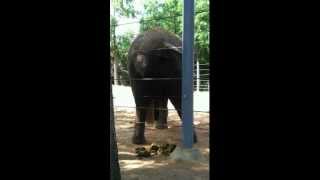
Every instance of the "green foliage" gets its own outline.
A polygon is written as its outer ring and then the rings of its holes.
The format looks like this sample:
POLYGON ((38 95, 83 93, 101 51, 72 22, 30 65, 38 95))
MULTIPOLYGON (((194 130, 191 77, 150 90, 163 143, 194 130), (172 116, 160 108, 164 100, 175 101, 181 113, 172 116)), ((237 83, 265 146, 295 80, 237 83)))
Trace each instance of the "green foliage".
POLYGON ((200 63, 208 63, 209 59, 209 8, 208 10, 209 5, 209 1, 207 0, 198 0, 196 4, 195 26, 195 45, 197 53, 197 56, 200 63))
POLYGON ((111 28, 110 32, 111 36, 110 34, 111 41, 110 42, 111 55, 112 53, 114 60, 115 58, 115 62, 111 62, 117 64, 119 77, 121 78, 120 83, 124 85, 129 85, 127 69, 127 54, 133 39, 134 39, 134 34, 129 32, 120 36, 116 36, 115 33, 114 28, 111 28))
MULTIPOLYGON (((155 27, 160 27, 169 31, 174 32, 182 38, 183 24, 182 14, 183 12, 183 7, 182 0, 166 0, 162 2, 152 0, 148 0, 144 5, 145 10, 144 12, 144 16, 141 20, 140 32, 146 31, 155 27)), ((195 4, 195 38, 194 36, 195 44, 195 48, 197 55, 197 59, 202 63, 208 63, 209 49, 209 0, 197 0, 195 4)))
POLYGON ((144 9, 145 9, 143 18, 141 20, 140 32, 142 32, 151 29, 155 27, 160 27, 167 30, 175 33, 181 37, 182 33, 182 15, 181 17, 182 9, 182 1, 178 0, 167 0, 162 3, 161 3, 157 1, 147 1, 144 5, 144 9))
POLYGON ((110 45, 111 49, 112 49, 116 48, 114 47, 115 41, 113 41, 115 37, 115 30, 117 23, 117 21, 115 17, 114 16, 110 16, 110 39, 111 37, 110 45))
POLYGON ((117 15, 128 17, 136 17, 136 15, 140 13, 134 9, 134 0, 112 0, 112 4, 115 12, 116 12, 117 15))
POLYGON ((127 85, 129 84, 128 80, 127 65, 127 59, 128 51, 130 47, 131 43, 134 38, 134 34, 132 33, 128 33, 117 37, 117 44, 119 44, 118 49, 118 64, 120 77, 124 80, 121 81, 121 84, 127 85))
MULTIPOLYGON (((183 19, 182 15, 183 11, 183 0, 144 0, 144 8, 143 12, 137 12, 134 8, 135 0, 112 0, 116 16, 133 17, 139 15, 141 16, 140 21, 140 33, 150 29, 158 27, 162 28, 168 31, 173 32, 182 38, 183 24, 183 19)), ((195 0, 195 34, 194 38, 195 44, 195 50, 197 58, 201 64, 205 64, 209 63, 209 0, 195 0)), ((113 53, 114 53, 119 64, 119 68, 126 71, 127 69, 127 52, 135 35, 128 33, 115 38, 114 26, 110 26, 110 35, 111 39, 110 46, 113 53)), ((111 17, 111 24, 116 25, 117 21, 115 17, 111 17)), ((127 74, 120 70, 122 78, 127 77, 127 74)), ((209 72, 202 71, 203 74, 208 74, 209 72)))

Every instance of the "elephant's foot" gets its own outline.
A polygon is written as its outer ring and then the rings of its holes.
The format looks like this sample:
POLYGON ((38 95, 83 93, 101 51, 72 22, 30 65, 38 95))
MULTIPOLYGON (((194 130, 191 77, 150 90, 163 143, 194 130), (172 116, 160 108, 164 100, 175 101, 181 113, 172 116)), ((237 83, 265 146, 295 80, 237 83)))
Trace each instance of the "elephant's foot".
POLYGON ((168 127, 167 123, 162 123, 158 121, 156 121, 156 123, 155 127, 158 129, 168 129, 168 127))
POLYGON ((134 134, 132 138, 132 143, 135 144, 145 144, 146 142, 146 140, 144 134, 145 124, 143 123, 136 123, 135 126, 135 130, 134 134))

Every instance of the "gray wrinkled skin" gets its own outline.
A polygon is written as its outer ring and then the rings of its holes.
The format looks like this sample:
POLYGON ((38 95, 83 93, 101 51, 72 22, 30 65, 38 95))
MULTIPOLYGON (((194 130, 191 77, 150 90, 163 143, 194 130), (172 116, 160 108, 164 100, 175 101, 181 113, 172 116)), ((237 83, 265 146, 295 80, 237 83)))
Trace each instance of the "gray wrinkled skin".
MULTIPOLYGON (((145 123, 148 113, 153 110, 148 107, 161 108, 161 110, 154 110, 155 119, 157 128, 162 129, 167 128, 167 118, 168 114, 167 105, 169 98, 181 118, 181 58, 182 60, 181 48, 182 42, 177 36, 169 32, 167 32, 161 29, 155 29, 143 33, 137 36, 130 48, 128 54, 128 67, 131 86, 137 108, 136 110, 137 118, 135 130, 132 140, 134 144, 143 144, 147 142, 144 135, 145 123), (168 78, 165 80, 159 80, 159 78, 168 78), (149 80, 140 80, 144 78, 149 78, 149 80)), ((197 141, 196 136, 194 136, 195 143, 197 141)))

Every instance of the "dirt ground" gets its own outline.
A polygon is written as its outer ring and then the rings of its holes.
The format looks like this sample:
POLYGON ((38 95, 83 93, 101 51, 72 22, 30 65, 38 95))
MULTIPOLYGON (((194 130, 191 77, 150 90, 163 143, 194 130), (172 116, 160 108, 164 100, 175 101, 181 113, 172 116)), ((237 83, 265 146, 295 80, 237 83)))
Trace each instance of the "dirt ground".
MULTIPOLYGON (((118 145, 119 160, 121 171, 122 180, 175 180, 179 179, 186 180, 209 180, 209 174, 209 113, 194 112, 194 122, 198 138, 198 143, 193 146, 198 149, 199 149, 205 160, 195 162, 185 161, 175 161, 165 156, 157 156, 141 159, 135 156, 135 148, 140 146, 132 144, 131 139, 133 134, 135 118, 135 111, 121 108, 115 109, 116 125, 116 129, 118 145)), ((159 130, 154 128, 152 124, 146 124, 145 136, 147 140, 148 144, 143 147, 147 147, 152 143, 172 143, 181 147, 181 141, 182 131, 181 122, 176 112, 174 111, 169 111, 168 125, 169 129, 159 130)))

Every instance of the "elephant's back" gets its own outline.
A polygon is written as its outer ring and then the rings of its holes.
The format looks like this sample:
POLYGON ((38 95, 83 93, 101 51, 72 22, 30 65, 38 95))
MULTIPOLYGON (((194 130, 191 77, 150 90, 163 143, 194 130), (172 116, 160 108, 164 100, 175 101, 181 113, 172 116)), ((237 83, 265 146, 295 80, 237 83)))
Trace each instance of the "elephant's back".
POLYGON ((169 32, 162 29, 157 28, 142 33, 137 36, 133 42, 130 48, 129 52, 129 56, 134 54, 135 52, 140 51, 148 51, 161 48, 166 48, 165 43, 168 43, 180 48, 182 43, 179 37, 174 34, 169 32))

